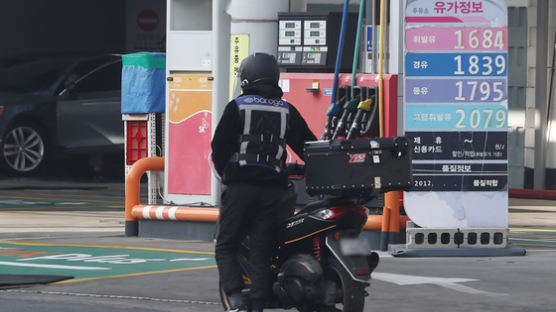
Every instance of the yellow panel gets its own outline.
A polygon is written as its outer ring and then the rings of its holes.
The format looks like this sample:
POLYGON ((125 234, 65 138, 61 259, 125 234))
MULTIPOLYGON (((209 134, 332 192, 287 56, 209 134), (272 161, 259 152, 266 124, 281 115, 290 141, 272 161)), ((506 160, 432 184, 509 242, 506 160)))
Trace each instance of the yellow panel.
POLYGON ((206 111, 211 112, 211 98, 212 92, 200 90, 182 91, 176 91, 170 90, 169 95, 169 121, 176 123, 180 122, 202 111, 206 111))
POLYGON ((240 65, 244 58, 248 57, 249 51, 249 34, 233 34, 230 41, 231 45, 230 52, 230 67, 229 90, 229 99, 231 100, 233 97, 235 77, 239 70, 240 65))

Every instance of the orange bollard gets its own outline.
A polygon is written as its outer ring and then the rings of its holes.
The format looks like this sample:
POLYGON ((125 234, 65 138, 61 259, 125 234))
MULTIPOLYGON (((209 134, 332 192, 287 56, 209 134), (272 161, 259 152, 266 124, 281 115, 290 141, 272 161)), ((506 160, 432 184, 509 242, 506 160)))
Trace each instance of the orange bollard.
POLYGON ((389 228, 388 232, 395 233, 400 232, 400 196, 401 191, 395 191, 389 192, 385 195, 385 206, 389 207, 391 211, 390 216, 389 224, 389 228))
MULTIPOLYGON (((383 215, 369 215, 366 223, 364 226, 364 230, 381 231, 382 229, 382 221, 383 215)), ((406 225, 406 222, 410 220, 409 217, 405 216, 400 216, 399 223, 399 228, 400 230, 405 229, 406 225)))
MULTIPOLYGON (((380 250, 385 251, 387 250, 387 245, 388 247, 387 241, 389 229, 390 221, 391 209, 386 204, 383 209, 382 222, 381 226, 380 241, 380 250)), ((385 193, 385 199, 388 194, 389 193, 385 193)))
POLYGON ((164 169, 165 162, 163 157, 151 157, 140 159, 133 164, 126 178, 125 205, 125 230, 126 236, 138 236, 138 225, 137 221, 132 214, 132 209, 134 206, 139 204, 140 198, 140 180, 142 175, 147 171, 163 171, 164 169))

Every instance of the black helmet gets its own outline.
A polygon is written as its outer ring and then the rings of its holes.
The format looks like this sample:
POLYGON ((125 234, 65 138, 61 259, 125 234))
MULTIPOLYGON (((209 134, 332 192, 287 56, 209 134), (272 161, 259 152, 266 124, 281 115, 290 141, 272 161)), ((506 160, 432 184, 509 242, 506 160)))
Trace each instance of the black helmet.
POLYGON ((250 55, 242 61, 239 71, 239 76, 241 83, 241 88, 243 89, 257 85, 277 85, 279 80, 280 74, 279 66, 274 56, 264 53, 256 53, 251 55, 250 55))

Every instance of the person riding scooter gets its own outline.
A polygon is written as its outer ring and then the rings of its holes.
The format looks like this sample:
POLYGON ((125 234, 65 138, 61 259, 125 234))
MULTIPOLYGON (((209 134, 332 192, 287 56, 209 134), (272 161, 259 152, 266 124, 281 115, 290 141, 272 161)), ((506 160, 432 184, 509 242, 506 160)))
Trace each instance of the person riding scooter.
POLYGON ((298 156, 303 159, 303 149, 305 141, 313 141, 317 139, 310 130, 305 121, 295 107, 281 98, 283 93, 278 84, 280 73, 278 63, 272 55, 261 53, 256 53, 247 57, 241 64, 239 72, 242 94, 227 104, 214 135, 212 143, 212 158, 215 169, 222 178, 222 183, 226 186, 222 194, 215 251, 221 286, 228 296, 231 308, 227 311, 248 311, 241 294, 244 284, 236 256, 240 242, 245 235, 249 235, 251 252, 249 260, 253 270, 250 297, 250 311, 255 312, 262 311, 264 303, 272 294, 270 265, 272 252, 276 239, 280 198, 285 195, 288 182, 285 163, 287 156, 286 145, 289 145, 298 156))

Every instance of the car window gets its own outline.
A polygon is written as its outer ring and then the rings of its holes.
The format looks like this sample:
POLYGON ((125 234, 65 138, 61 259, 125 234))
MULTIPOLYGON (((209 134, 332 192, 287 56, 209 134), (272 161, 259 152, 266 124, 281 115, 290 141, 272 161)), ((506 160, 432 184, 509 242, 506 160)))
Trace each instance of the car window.
POLYGON ((80 77, 82 77, 95 69, 104 65, 109 62, 109 60, 105 58, 93 58, 95 59, 91 59, 83 61, 77 64, 72 70, 72 72, 76 74, 80 77))
MULTIPOLYGON (((121 61, 116 61, 94 69, 80 78, 76 78, 76 86, 72 92, 79 93, 90 92, 113 91, 121 90, 121 77, 122 65, 121 61)), ((70 73, 69 79, 72 78, 70 73)))
POLYGON ((43 59, 15 64, 7 68, 0 68, 0 91, 12 91, 21 92, 42 91, 50 88, 71 65, 72 59, 50 59, 46 58, 43 59))

